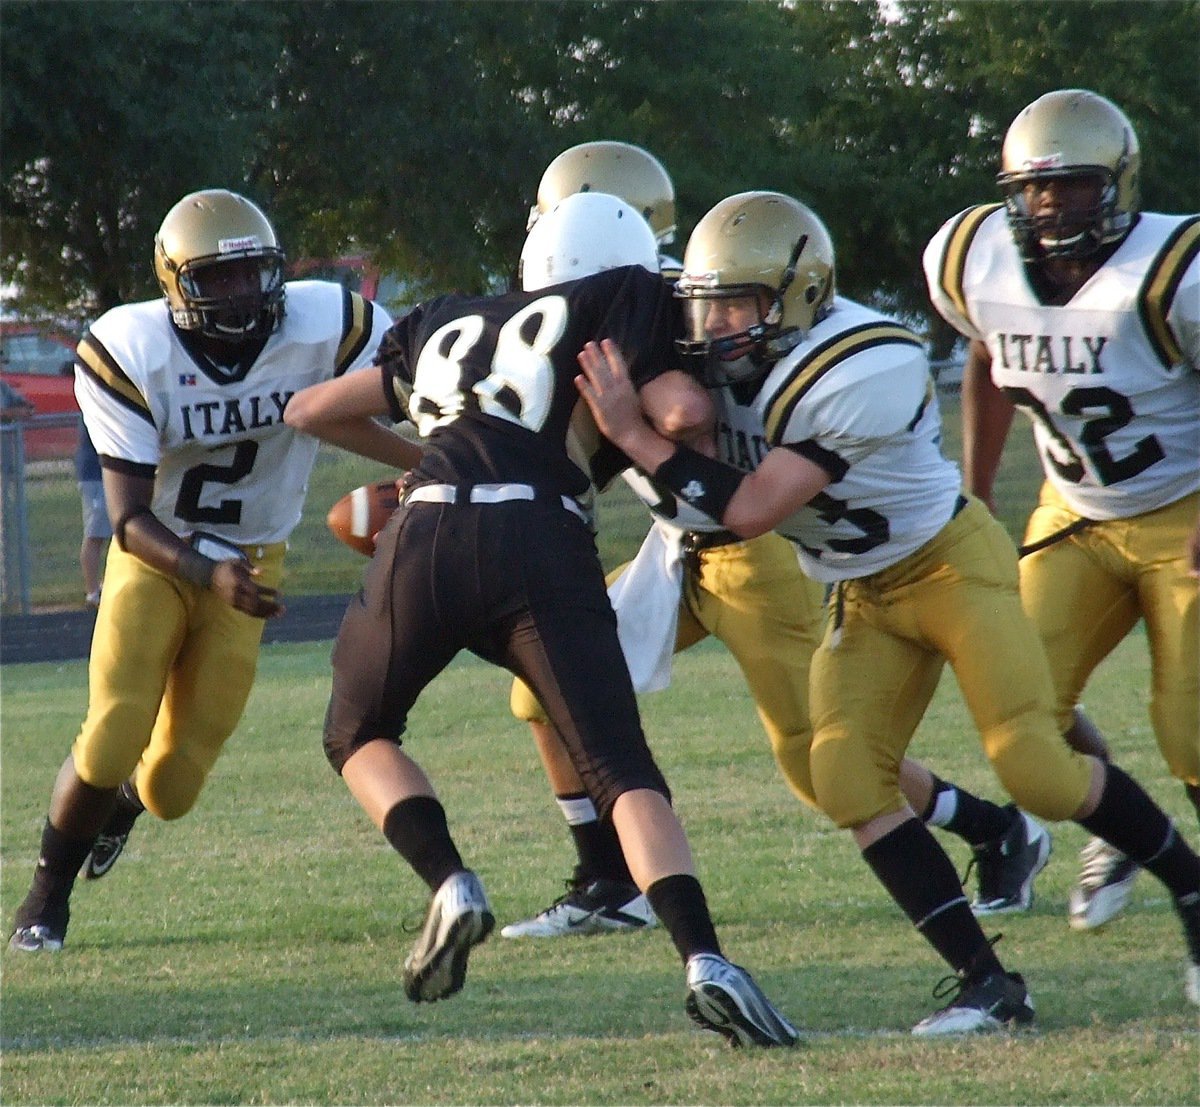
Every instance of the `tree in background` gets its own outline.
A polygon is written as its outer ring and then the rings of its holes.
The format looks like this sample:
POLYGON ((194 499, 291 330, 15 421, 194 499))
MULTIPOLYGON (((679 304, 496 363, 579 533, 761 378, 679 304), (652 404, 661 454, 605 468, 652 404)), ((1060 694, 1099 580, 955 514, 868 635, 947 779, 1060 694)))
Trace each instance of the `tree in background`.
POLYGON ((328 254, 348 238, 358 239, 388 268, 399 269, 425 287, 478 289, 514 268, 542 170, 559 151, 575 142, 614 137, 646 146, 665 162, 677 185, 681 213, 692 223, 727 192, 730 180, 770 180, 785 188, 796 180, 776 133, 776 120, 795 112, 811 82, 794 70, 783 47, 781 9, 774 4, 712 3, 352 4, 329 2, 299 4, 286 19, 286 46, 277 77, 279 110, 270 123, 269 162, 273 208, 304 224, 301 241, 307 251, 328 254), (316 199, 334 202, 316 211, 316 199))
POLYGON ((515 258, 524 228, 523 200, 532 166, 553 143, 551 129, 532 108, 516 78, 512 58, 521 51, 545 51, 549 44, 538 40, 531 5, 459 3, 352 3, 324 0, 316 3, 277 4, 283 43, 273 80, 275 109, 264 128, 263 157, 256 176, 271 211, 278 216, 290 254, 330 255, 348 248, 366 249, 386 268, 402 272, 419 290, 482 289, 499 267, 515 258))
POLYGON ((51 313, 96 312, 152 293, 151 238, 166 211, 182 194, 193 189, 243 181, 267 106, 261 93, 274 51, 266 6, 186 3, 45 4, 14 1, 0 8, 0 67, 4 90, 0 102, 0 176, 3 242, 0 252, 0 275, 21 287, 23 308, 51 313))
POLYGON ((328 0, 239 3, 186 0, 117 4, 9 0, 0 7, 0 130, 1 278, 20 286, 24 309, 91 312, 155 292, 148 262, 151 237, 171 202, 193 188, 222 185, 243 190, 270 210, 292 258, 361 251, 408 278, 417 292, 483 288, 510 273, 542 169, 559 150, 579 141, 612 137, 644 145, 662 159, 677 184, 680 253, 693 224, 722 196, 751 187, 793 193, 823 215, 838 245, 843 291, 928 320, 919 252, 941 221, 968 204, 1000 197, 994 182, 1003 132, 1019 108, 1051 88, 1079 85, 1108 95, 1125 109, 1142 137, 1145 205, 1174 212, 1200 209, 1199 69, 1200 7, 1196 1, 968 3, 568 2, 507 3, 328 0))
POLYGON ((946 353, 955 336, 928 308, 919 256, 941 222, 969 204, 1001 199, 995 181, 1004 134, 1018 111, 1043 93, 1061 87, 1086 87, 1109 97, 1126 111, 1138 132, 1143 152, 1143 206, 1154 211, 1200 211, 1200 116, 1193 108, 1200 100, 1200 68, 1194 63, 1200 40, 1200 6, 1190 0, 1150 4, 1124 2, 1082 3, 979 0, 965 3, 903 2, 886 6, 838 3, 798 4, 792 11, 792 38, 838 59, 837 76, 816 111, 796 128, 796 151, 830 157, 829 191, 806 198, 827 219, 839 249, 842 288, 929 322, 936 353, 946 353))

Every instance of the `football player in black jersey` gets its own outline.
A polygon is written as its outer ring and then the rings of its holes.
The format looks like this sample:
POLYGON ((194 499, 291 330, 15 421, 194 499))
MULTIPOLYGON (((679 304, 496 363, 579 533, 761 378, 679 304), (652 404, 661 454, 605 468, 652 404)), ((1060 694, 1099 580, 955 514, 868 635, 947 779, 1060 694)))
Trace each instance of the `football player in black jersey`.
POLYGON ((567 198, 533 228, 522 254, 522 270, 536 269, 540 290, 488 297, 446 296, 419 306, 391 328, 379 352, 376 380, 300 391, 287 407, 288 423, 323 438, 380 413, 413 420, 423 439, 424 458, 407 476, 400 507, 381 533, 361 591, 346 613, 334 650, 332 693, 323 734, 327 756, 376 826, 433 892, 425 927, 404 965, 404 991, 413 1002, 438 1000, 462 988, 470 949, 488 936, 495 922, 480 880, 465 864, 447 829, 446 815, 424 770, 400 747, 408 712, 425 686, 465 648, 528 682, 560 732, 595 805, 614 820, 631 872, 667 928, 686 967, 688 1015, 736 1044, 793 1045, 798 1035, 744 971, 723 958, 685 834, 671 807, 667 786, 646 744, 587 510, 590 494, 629 462, 599 435, 575 387, 576 357, 586 343, 605 337, 624 351, 643 398, 676 363, 677 312, 670 290, 659 277, 655 239, 641 215, 614 196, 584 193, 567 198))

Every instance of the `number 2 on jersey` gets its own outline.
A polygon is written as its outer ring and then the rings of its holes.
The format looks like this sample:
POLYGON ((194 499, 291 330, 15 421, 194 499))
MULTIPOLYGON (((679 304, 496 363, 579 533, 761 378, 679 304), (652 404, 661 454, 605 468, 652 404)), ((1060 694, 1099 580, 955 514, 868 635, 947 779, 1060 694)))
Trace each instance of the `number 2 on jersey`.
POLYGON ((175 515, 189 523, 222 524, 237 524, 241 521, 242 498, 222 498, 216 507, 201 507, 200 502, 206 484, 232 485, 248 475, 253 467, 260 446, 254 441, 243 441, 236 444, 233 456, 228 465, 205 463, 194 466, 185 473, 181 482, 175 506, 175 515))

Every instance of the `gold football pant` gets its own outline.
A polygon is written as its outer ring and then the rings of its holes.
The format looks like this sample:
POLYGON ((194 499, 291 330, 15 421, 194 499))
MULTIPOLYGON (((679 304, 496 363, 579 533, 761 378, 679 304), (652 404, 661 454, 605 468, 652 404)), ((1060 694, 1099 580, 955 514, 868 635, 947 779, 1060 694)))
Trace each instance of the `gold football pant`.
POLYGON ((1005 530, 978 500, 973 499, 926 545, 887 570, 841 585, 841 604, 831 604, 824 636, 813 658, 811 687, 814 739, 809 768, 819 807, 841 827, 854 827, 903 808, 905 801, 898 784, 898 771, 909 742, 932 697, 946 661, 950 662, 989 759, 1007 793, 1029 812, 1054 821, 1069 818, 1082 806, 1090 785, 1091 763, 1066 745, 1055 721, 1050 671, 1036 631, 1021 607, 1015 549, 1005 530))
MULTIPOLYGON (((708 548, 686 562, 675 649, 678 654, 711 634, 725 644, 741 669, 781 771, 798 796, 811 804, 812 798, 792 782, 807 780, 807 762, 811 736, 808 719, 808 668, 819 636, 823 588, 802 574, 792 543, 772 533, 749 541, 708 548)), ((519 719, 546 722, 540 707, 523 682, 514 681, 510 708, 519 719)), ((626 567, 622 566, 608 576, 611 583, 626 567)))
MULTIPOLYGON (((1200 511, 1199 492, 1154 511, 1128 518, 1093 522, 1087 528, 1020 560, 1020 586, 1024 605, 1042 637, 1051 666, 1059 724, 1065 730, 1090 674, 1143 617, 1145 621, 1152 668, 1150 714, 1159 749, 1173 775, 1188 785, 1200 785, 1200 635, 1197 580, 1189 577, 1185 546, 1200 511)), ((1027 545, 1060 531, 1079 518, 1047 483, 1026 528, 1027 545)))
MULTIPOLYGON (((254 678, 264 621, 233 609, 214 594, 152 568, 114 543, 110 551, 89 661, 89 709, 72 751, 76 773, 86 783, 99 788, 114 788, 137 770, 137 789, 144 806, 161 819, 175 819, 190 811, 218 754, 241 718, 254 678)), ((280 580, 286 543, 244 548, 261 572, 259 582, 275 588, 280 580)))

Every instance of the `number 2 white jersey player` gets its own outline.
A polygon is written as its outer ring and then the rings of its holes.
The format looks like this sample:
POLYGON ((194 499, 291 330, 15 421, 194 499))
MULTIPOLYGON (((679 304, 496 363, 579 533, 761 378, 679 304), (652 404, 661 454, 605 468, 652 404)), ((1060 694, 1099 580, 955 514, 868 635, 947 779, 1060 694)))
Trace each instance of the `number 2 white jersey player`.
POLYGON ((110 871, 143 808, 166 820, 190 811, 219 753, 241 717, 254 678, 264 619, 282 613, 278 592, 287 537, 299 519, 317 444, 285 424, 282 413, 292 393, 308 385, 369 364, 390 319, 372 305, 334 285, 309 282, 288 286, 283 281, 284 256, 269 220, 253 203, 231 191, 212 189, 186 195, 166 215, 155 239, 155 270, 166 299, 116 307, 97 320, 78 345, 75 391, 100 458, 115 541, 110 549, 90 657, 88 714, 54 786, 31 890, 17 912, 11 946, 29 952, 63 948, 75 874, 96 878, 110 871))

